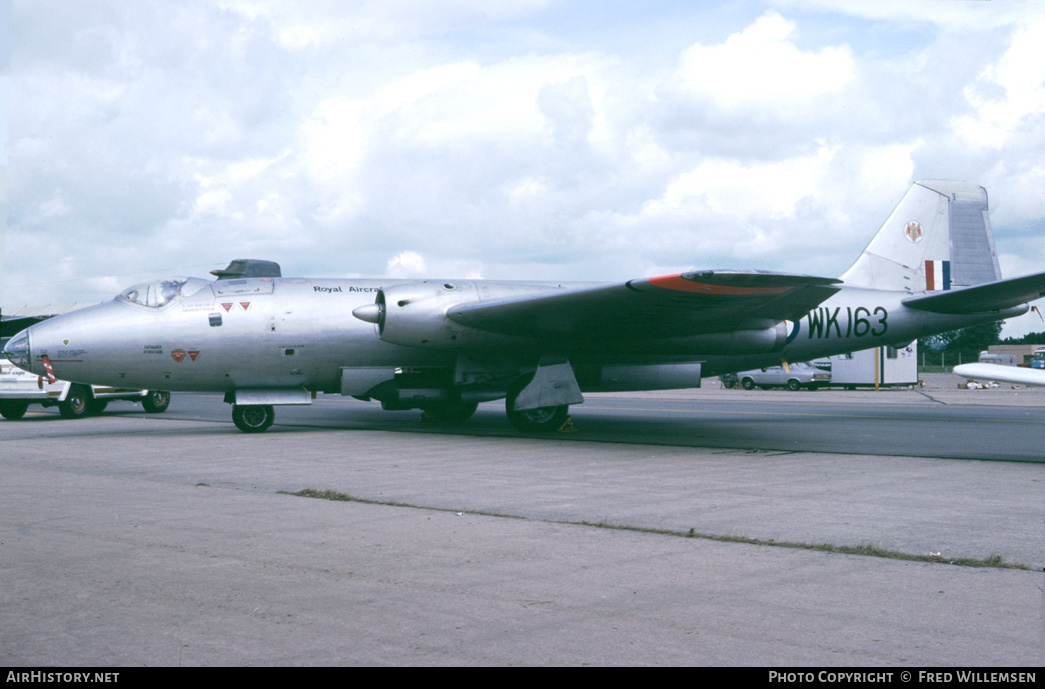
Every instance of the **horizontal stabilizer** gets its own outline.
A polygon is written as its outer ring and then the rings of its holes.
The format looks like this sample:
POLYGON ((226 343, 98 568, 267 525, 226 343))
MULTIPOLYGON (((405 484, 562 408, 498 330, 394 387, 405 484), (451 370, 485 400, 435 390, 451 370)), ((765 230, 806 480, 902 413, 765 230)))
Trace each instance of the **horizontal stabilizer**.
POLYGON ((944 314, 970 314, 991 312, 1013 307, 1030 302, 1045 296, 1045 272, 959 289, 906 299, 903 303, 909 307, 930 312, 944 314))

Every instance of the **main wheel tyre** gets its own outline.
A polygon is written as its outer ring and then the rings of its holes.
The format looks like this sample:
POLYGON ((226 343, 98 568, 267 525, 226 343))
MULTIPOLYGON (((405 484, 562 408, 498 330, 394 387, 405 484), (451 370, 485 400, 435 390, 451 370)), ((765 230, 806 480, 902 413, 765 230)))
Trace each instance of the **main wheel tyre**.
POLYGON ((16 420, 21 419, 26 413, 29 405, 28 401, 11 400, 0 402, 0 416, 9 420, 16 420))
POLYGON ((792 391, 797 391, 800 389, 801 385, 799 381, 795 379, 790 379, 787 383, 787 388, 792 391))
POLYGON ((514 409, 515 402, 518 395, 530 381, 525 379, 513 385, 506 400, 506 412, 510 423, 517 429, 524 432, 549 432, 557 430, 565 423, 568 418, 569 405, 562 405, 545 407, 529 410, 518 411, 514 409))
POLYGON ((149 391, 148 395, 142 399, 142 405, 146 412, 151 413, 163 413, 169 406, 171 397, 169 391, 149 391))
POLYGON ((753 390, 755 386, 753 379, 749 378, 746 378, 741 382, 743 389, 748 390, 753 390))
POLYGON ((274 411, 272 405, 234 405, 232 414, 235 425, 242 431, 246 433, 259 433, 268 429, 274 423, 274 411))
POLYGON ((58 407, 62 417, 68 419, 77 419, 82 418, 88 414, 91 397, 86 387, 81 385, 73 385, 64 401, 59 402, 58 407))

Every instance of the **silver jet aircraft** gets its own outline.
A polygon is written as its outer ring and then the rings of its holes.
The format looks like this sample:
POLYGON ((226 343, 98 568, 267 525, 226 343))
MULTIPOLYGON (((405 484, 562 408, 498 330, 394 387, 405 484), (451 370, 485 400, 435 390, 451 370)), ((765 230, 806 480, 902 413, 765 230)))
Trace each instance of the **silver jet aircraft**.
POLYGON ((263 269, 237 277, 219 273, 217 281, 180 277, 132 286, 111 301, 36 324, 10 340, 6 356, 23 369, 79 382, 148 389, 224 392, 237 426, 245 432, 262 432, 274 422, 274 405, 307 405, 321 391, 380 401, 384 409, 420 409, 439 420, 464 421, 480 402, 505 398, 508 420, 521 431, 557 430, 565 422, 569 405, 583 403, 583 392, 698 388, 701 378, 885 345, 902 346, 921 336, 1021 315, 1045 292, 1045 273, 1001 281, 984 188, 966 183, 927 180, 913 185, 855 263, 839 279, 753 271, 707 270, 606 284, 450 280, 380 280, 284 278, 263 269))

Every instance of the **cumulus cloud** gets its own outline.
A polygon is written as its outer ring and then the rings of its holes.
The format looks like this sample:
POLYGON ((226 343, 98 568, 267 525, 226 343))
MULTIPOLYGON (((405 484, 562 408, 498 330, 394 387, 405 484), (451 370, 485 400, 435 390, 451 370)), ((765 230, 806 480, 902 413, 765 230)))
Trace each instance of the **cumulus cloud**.
POLYGON ((683 51, 677 76, 677 87, 682 93, 710 106, 732 112, 752 109, 777 111, 780 117, 799 117, 808 115, 807 110, 817 108, 819 99, 843 88, 853 79, 855 67, 849 46, 830 46, 817 51, 805 51, 796 46, 797 24, 770 10, 742 31, 729 36, 723 43, 713 45, 695 44, 683 51))
POLYGON ((1007 49, 1000 59, 984 67, 976 81, 963 87, 963 92, 974 112, 954 118, 952 126, 967 146, 1002 148, 1028 126, 1039 126, 1045 113, 1045 21, 1022 28, 1015 32, 1007 49))
POLYGON ((318 0, 304 4, 257 0, 68 3, 16 0, 10 93, 10 203, 0 300, 45 303, 105 298, 112 287, 164 272, 196 273, 244 256, 278 259, 286 274, 618 280, 689 267, 750 267, 838 275, 850 263, 915 178, 966 178, 989 187, 999 248, 1020 269, 1040 256, 1040 219, 1044 216, 1045 10, 1023 3, 851 3, 832 0, 780 0, 736 8, 644 8, 640 17, 611 8, 528 0, 492 4, 478 0, 344 3, 318 0), (54 268, 43 278, 38 263, 42 252, 54 268))
POLYGON ((398 254, 388 261, 386 274, 390 277, 399 278, 420 278, 427 277, 428 269, 423 257, 418 253, 414 251, 405 251, 398 254))

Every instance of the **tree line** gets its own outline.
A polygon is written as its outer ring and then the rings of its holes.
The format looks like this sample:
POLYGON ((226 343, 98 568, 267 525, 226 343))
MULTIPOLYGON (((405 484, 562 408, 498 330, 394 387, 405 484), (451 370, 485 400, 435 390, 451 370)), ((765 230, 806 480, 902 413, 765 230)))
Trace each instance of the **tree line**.
POLYGON ((1031 333, 1019 338, 999 338, 1004 321, 997 321, 942 333, 918 339, 919 357, 927 365, 939 365, 944 362, 948 366, 977 361, 981 351, 985 351, 993 345, 1045 344, 1045 331, 1031 333))

